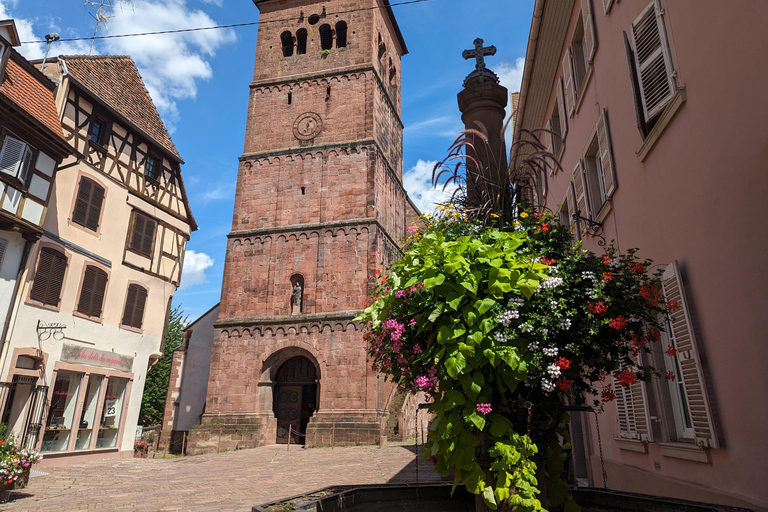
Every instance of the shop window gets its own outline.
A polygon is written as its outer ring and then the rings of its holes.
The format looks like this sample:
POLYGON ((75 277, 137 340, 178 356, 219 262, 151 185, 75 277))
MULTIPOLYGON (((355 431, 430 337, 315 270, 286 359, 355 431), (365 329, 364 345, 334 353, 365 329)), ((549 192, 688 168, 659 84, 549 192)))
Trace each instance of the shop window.
POLYGON ((122 321, 122 325, 139 329, 141 328, 143 320, 143 315, 147 297, 147 289, 137 284, 131 284, 128 288, 126 301, 122 321))
POLYGON ((42 445, 42 452, 60 452, 68 449, 72 427, 75 416, 79 390, 83 374, 69 371, 58 371, 56 377, 42 445))
POLYGON ((347 23, 343 21, 338 21, 335 26, 336 32, 336 48, 342 48, 347 46, 347 23))
POLYGON ((129 248, 134 251, 151 258, 155 235, 155 230, 157 221, 137 211, 134 211, 134 217, 129 239, 130 241, 129 248))
POLYGON ((62 253, 52 248, 47 247, 43 247, 40 252, 38 267, 30 294, 30 299, 37 302, 50 306, 57 307, 59 304, 67 263, 67 257, 62 253))
POLYGON ((307 30, 302 28, 298 30, 296 34, 297 46, 297 54, 300 55, 306 54, 307 50, 307 39, 308 35, 307 30))
POLYGON ((95 424, 96 415, 101 387, 104 377, 100 375, 90 375, 88 386, 81 414, 75 447, 75 450, 86 450, 90 449, 93 431, 95 424))
POLYGON ((127 382, 127 379, 109 378, 108 381, 102 409, 102 415, 99 427, 96 448, 112 448, 116 446, 119 435, 120 424, 127 382))
POLYGON ((73 222, 95 232, 98 228, 105 189, 91 179, 85 177, 81 177, 72 218, 73 222))
POLYGON ((81 290, 80 297, 78 302, 77 311, 82 314, 90 317, 101 318, 102 309, 108 277, 107 273, 103 270, 95 266, 88 265, 85 270, 81 290))
POLYGON ((7 134, 3 139, 0 149, 0 173, 16 179, 25 186, 32 171, 35 150, 26 143, 7 134))
POLYGON ((321 44, 321 50, 328 50, 332 49, 333 43, 333 36, 331 27, 327 24, 323 24, 319 29, 321 44))

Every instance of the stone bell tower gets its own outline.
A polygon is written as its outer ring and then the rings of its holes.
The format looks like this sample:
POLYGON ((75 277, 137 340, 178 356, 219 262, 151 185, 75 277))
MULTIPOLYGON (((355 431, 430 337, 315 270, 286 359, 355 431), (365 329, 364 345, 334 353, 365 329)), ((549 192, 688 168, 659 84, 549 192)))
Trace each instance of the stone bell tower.
POLYGON ((260 19, 243 154, 240 159, 232 229, 228 240, 219 319, 216 323, 205 413, 189 440, 193 452, 289 442, 316 445, 378 442, 394 388, 371 370, 360 324, 352 321, 365 303, 375 269, 395 258, 406 227, 419 216, 402 186, 401 58, 407 50, 388 0, 254 0, 260 19))

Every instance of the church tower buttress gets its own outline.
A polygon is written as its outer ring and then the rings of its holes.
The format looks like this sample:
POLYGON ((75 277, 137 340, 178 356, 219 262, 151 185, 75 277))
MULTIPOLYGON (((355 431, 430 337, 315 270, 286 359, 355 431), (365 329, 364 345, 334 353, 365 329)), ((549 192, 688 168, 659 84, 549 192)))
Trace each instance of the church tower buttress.
POLYGON ((361 325, 353 320, 365 301, 376 269, 395 258, 406 227, 419 216, 402 186, 402 141, 400 60, 407 50, 388 0, 253 0, 261 12, 243 155, 240 159, 232 228, 228 240, 219 319, 216 323, 205 415, 190 437, 190 448, 196 452, 288 442, 322 445, 378 442, 394 388, 370 369, 361 325))

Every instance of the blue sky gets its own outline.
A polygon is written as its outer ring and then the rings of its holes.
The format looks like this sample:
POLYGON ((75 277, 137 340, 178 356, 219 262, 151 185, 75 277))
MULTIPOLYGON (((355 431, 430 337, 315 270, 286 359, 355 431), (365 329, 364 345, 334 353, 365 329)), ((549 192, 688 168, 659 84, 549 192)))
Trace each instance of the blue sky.
MULTIPOLYGON (((93 53, 130 55, 134 59, 185 163, 182 171, 199 231, 194 232, 188 245, 181 288, 175 293, 174 304, 181 304, 191 321, 219 301, 227 234, 231 227, 238 157, 242 153, 248 98, 248 85, 252 77, 257 26, 239 28, 94 41, 93 53)), ((447 148, 462 128, 456 98, 465 76, 474 68, 474 62, 461 59, 462 50, 470 48, 476 36, 497 47, 499 53, 487 59, 487 66, 498 73, 510 91, 519 88, 534 0, 433 0, 393 8, 410 53, 404 57, 402 68, 402 116, 404 123, 404 186, 423 211, 431 209, 441 194, 430 187, 432 162, 444 158, 447 148)), ((250 0, 138 0, 121 10, 121 0, 114 0, 114 17, 98 29, 99 35, 147 32, 258 21, 258 10, 250 0)), ((94 9, 79 0, 0 0, 0 19, 15 18, 23 42, 43 39, 49 32, 58 32, 62 38, 89 37, 95 32, 94 9)), ((52 55, 89 53, 91 41, 53 43, 52 55)), ((45 45, 29 44, 20 49, 28 59, 41 58, 45 45)))

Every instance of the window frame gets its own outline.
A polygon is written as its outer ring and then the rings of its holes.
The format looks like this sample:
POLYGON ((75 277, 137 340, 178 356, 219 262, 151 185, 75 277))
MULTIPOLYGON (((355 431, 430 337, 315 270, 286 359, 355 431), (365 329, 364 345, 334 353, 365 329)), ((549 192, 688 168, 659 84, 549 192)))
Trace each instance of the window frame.
POLYGON ((71 255, 64 247, 46 242, 41 242, 36 255, 33 274, 30 278, 30 284, 25 303, 31 305, 55 311, 60 311, 63 300, 67 278, 71 265, 71 255), (66 261, 64 270, 62 276, 58 299, 55 305, 33 298, 32 294, 40 272, 40 264, 43 251, 53 251, 63 255, 66 261))
POLYGON ((95 105, 88 131, 88 144, 103 152, 106 152, 108 147, 109 137, 111 130, 111 123, 108 119, 100 110, 96 110, 95 105), (93 137, 95 125, 98 120, 101 124, 101 130, 96 141, 93 137))
MULTIPOLYGON (((132 212, 128 233, 126 240, 126 250, 147 258, 151 260, 154 253, 155 245, 157 236, 157 232, 159 225, 159 220, 140 210, 134 209, 132 212), (149 253, 145 253, 140 249, 135 249, 133 242, 135 235, 137 220, 139 216, 144 217, 144 223, 148 220, 152 221, 154 224, 151 247, 149 253)), ((146 234, 146 227, 144 227, 144 233, 141 234, 142 239, 141 246, 144 247, 144 241, 143 239, 146 234)))
POLYGON ((158 183, 163 174, 163 164, 162 166, 163 158, 150 151, 146 155, 144 161, 144 179, 154 183, 158 183), (152 163, 151 167, 148 165, 152 163))
POLYGON ((305 28, 301 28, 297 30, 295 37, 296 44, 295 55, 303 55, 307 54, 308 42, 308 32, 305 28))
POLYGON ((119 324, 120 328, 141 333, 145 324, 145 317, 147 310, 147 305, 149 301, 149 288, 142 283, 135 281, 129 281, 126 290, 119 324), (127 311, 128 301, 130 295, 130 291, 133 286, 137 291, 137 295, 134 301, 131 320, 135 320, 137 302, 134 302, 138 297, 139 290, 144 290, 145 294, 143 307, 139 325, 138 327, 132 324, 128 324, 124 323, 127 311))
POLYGON ((293 34, 289 31, 284 31, 280 34, 281 46, 281 52, 283 58, 288 58, 293 56, 295 52, 294 49, 295 44, 293 34))
POLYGON ((329 51, 333 49, 334 43, 334 33, 333 29, 329 23, 325 23, 318 28, 318 35, 320 39, 321 49, 323 51, 327 50, 329 51))
POLYGON ((110 271, 97 263, 88 261, 84 263, 80 279, 78 292, 73 315, 90 320, 101 322, 103 319, 110 278, 110 271), (81 303, 83 300, 83 294, 85 291, 85 278, 89 268, 94 269, 98 277, 100 272, 105 276, 104 287, 102 291, 102 297, 98 315, 92 315, 93 300, 95 295, 95 290, 90 297, 90 311, 85 312, 80 310, 81 303))
POLYGON ((338 49, 347 47, 349 43, 348 38, 348 25, 346 21, 341 20, 336 23, 334 27, 336 35, 336 48, 338 49))

